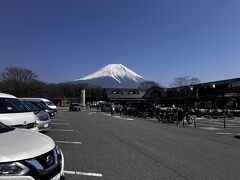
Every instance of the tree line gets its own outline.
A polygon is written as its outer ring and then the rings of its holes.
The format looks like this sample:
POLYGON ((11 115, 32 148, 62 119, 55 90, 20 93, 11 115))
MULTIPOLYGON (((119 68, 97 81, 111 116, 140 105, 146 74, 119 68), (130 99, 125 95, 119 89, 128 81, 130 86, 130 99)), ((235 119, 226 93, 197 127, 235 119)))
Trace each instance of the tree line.
MULTIPOLYGON (((86 84, 72 83, 47 83, 39 80, 37 74, 31 70, 14 66, 10 66, 3 69, 0 75, 0 92, 3 92, 14 95, 18 97, 43 97, 50 98, 54 97, 55 98, 80 98, 82 89, 86 89, 86 98, 89 100, 99 100, 106 99, 105 95, 105 91, 103 88, 86 84)), ((173 87, 177 87, 189 85, 196 84, 200 83, 200 80, 195 77, 185 76, 183 77, 178 77, 174 79, 170 86, 173 87)), ((145 90, 154 86, 162 87, 157 83, 153 81, 146 81, 141 83, 138 89, 145 90)))
POLYGON ((47 97, 62 98, 80 98, 82 89, 86 89, 86 98, 97 99, 104 98, 104 90, 100 87, 94 86, 90 86, 86 84, 72 83, 47 83, 39 80, 38 75, 34 72, 28 69, 17 67, 12 66, 4 68, 0 74, 0 92, 6 93, 14 95, 18 97, 44 97, 49 98, 47 97))

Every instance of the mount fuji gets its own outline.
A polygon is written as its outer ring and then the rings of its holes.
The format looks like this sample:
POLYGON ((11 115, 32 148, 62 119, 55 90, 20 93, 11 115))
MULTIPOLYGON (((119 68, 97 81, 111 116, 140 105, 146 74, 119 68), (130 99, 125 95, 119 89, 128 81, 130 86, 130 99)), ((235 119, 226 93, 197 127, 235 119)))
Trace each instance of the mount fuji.
POLYGON ((104 88, 136 88, 138 87, 140 83, 145 81, 144 78, 136 73, 129 69, 125 66, 121 64, 110 64, 89 75, 85 77, 78 79, 77 79, 73 82, 79 83, 83 83, 93 85, 100 86, 104 88))

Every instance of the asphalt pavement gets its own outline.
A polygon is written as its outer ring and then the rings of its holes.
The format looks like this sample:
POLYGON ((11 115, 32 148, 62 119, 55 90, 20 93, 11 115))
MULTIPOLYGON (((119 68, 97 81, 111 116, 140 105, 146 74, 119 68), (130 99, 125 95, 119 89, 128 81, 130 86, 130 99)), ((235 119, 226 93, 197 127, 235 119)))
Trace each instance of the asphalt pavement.
POLYGON ((110 114, 87 109, 81 112, 70 112, 67 110, 60 110, 56 116, 52 119, 53 124, 51 129, 44 133, 53 138, 63 151, 65 158, 65 169, 66 179, 101 180, 200 180, 240 180, 240 139, 235 138, 240 132, 240 128, 238 119, 229 123, 237 123, 231 128, 222 128, 221 120, 215 124, 221 126, 217 129, 212 128, 206 129, 201 127, 212 127, 209 125, 203 126, 209 122, 202 119, 197 119, 198 126, 195 128, 191 125, 187 125, 183 128, 181 122, 178 126, 175 124, 164 124, 152 119, 146 120, 116 115, 112 117, 110 114))

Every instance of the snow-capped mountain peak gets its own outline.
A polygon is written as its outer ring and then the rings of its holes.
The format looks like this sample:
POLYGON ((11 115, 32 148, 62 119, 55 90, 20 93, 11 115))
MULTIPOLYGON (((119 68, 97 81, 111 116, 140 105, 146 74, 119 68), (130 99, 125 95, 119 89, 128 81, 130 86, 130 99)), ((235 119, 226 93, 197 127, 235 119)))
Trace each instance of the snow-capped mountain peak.
MULTIPOLYGON (((103 84, 106 84, 106 81, 110 81, 115 82, 113 86, 118 86, 117 84, 124 86, 124 87, 128 85, 131 86, 134 84, 136 84, 134 86, 144 81, 144 78, 136 73, 129 69, 125 66, 121 64, 110 64, 93 73, 85 77, 80 79, 76 79, 75 81, 92 82, 94 81, 94 85, 96 81, 98 81, 96 84, 104 86, 103 84)), ((107 85, 107 87, 110 87, 110 85, 107 85)))
POLYGON ((102 77, 106 77, 106 76, 114 78, 114 79, 120 83, 121 83, 121 78, 129 78, 137 82, 140 80, 138 79, 143 79, 143 77, 142 77, 131 70, 129 69, 125 66, 121 64, 110 64, 106 66, 97 71, 96 72, 78 80, 87 80, 102 77))

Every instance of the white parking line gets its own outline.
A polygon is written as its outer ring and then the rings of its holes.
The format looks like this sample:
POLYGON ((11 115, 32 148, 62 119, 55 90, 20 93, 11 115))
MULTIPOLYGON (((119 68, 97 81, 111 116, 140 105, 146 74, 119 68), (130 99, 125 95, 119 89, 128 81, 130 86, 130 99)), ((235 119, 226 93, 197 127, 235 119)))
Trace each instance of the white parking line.
POLYGON ((72 132, 76 130, 72 130, 58 129, 48 129, 51 131, 57 131, 68 132, 72 132))
POLYGON ((70 123, 52 123, 50 124, 59 125, 70 125, 70 123))
POLYGON ((66 122, 68 121, 63 118, 61 119, 62 118, 54 119, 56 118, 50 120, 53 121, 61 121, 66 122))
MULTIPOLYGON (((124 118, 120 116, 116 115, 112 116, 112 117, 123 120, 129 121, 133 121, 135 119, 129 118, 124 118)), ((111 114, 102 113, 102 115, 109 116, 111 116, 111 114)))
POLYGON ((223 129, 212 127, 200 127, 201 129, 210 130, 221 130, 223 129))
POLYGON ((87 114, 89 115, 96 114, 96 112, 91 112, 89 113, 87 114))
POLYGON ((133 121, 133 119, 129 118, 124 118, 120 116, 112 116, 118 119, 130 121, 133 121))
POLYGON ((82 144, 82 142, 77 142, 63 141, 54 141, 58 143, 69 144, 82 144))
POLYGON ((111 114, 102 113, 102 115, 109 116, 111 116, 111 114))
POLYGON ((104 175, 97 173, 89 173, 85 172, 71 171, 64 170, 64 172, 65 174, 76 175, 91 176, 97 177, 101 177, 104 175))
POLYGON ((224 133, 218 132, 215 134, 222 135, 232 135, 234 133, 224 133))
POLYGON ((212 126, 217 127, 221 127, 219 128, 223 127, 224 124, 218 125, 220 124, 208 124, 200 123, 196 123, 200 126, 205 126, 214 127, 212 126))

